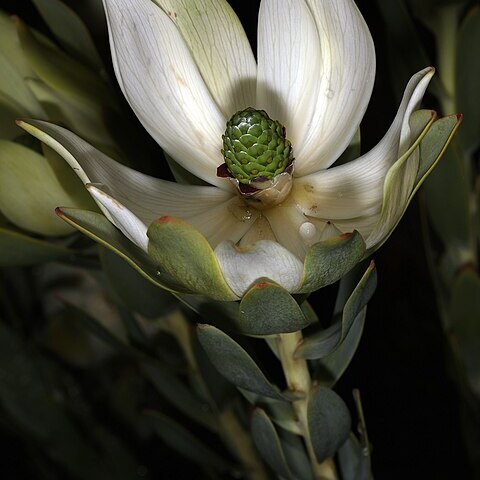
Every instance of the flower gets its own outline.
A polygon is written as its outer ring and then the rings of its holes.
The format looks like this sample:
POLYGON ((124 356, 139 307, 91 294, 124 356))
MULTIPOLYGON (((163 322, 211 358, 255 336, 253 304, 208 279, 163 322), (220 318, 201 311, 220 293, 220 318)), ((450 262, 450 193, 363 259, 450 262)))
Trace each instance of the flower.
POLYGON ((175 163, 208 185, 184 185, 153 178, 119 165, 65 129, 34 121, 22 126, 58 151, 72 165, 108 219, 139 247, 148 251, 147 227, 161 216, 179 217, 199 230, 210 243, 227 284, 239 298, 257 278, 268 277, 291 292, 299 291, 306 252, 313 244, 344 232, 360 231, 370 252, 382 244, 398 223, 418 183, 419 157, 418 144, 434 121, 434 111, 415 114, 435 69, 426 68, 411 77, 392 125, 377 146, 356 160, 332 167, 347 148, 358 129, 372 91, 375 74, 375 53, 371 34, 353 0, 262 0, 259 13, 257 63, 239 20, 225 0, 109 0, 104 0, 114 67, 121 90, 144 127, 175 163), (293 150, 293 168, 287 193, 258 209, 230 178, 216 174, 223 162, 222 139, 227 122, 238 111, 250 107, 263 111, 284 126, 293 150))

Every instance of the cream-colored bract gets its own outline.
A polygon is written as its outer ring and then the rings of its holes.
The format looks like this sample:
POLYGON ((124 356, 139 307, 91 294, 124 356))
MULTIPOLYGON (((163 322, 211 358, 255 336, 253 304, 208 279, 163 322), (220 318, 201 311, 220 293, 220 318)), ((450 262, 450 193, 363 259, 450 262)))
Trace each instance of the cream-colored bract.
POLYGON ((358 128, 370 98, 375 76, 375 54, 371 35, 353 0, 262 0, 259 13, 257 65, 241 24, 226 0, 104 0, 115 72, 123 93, 142 124, 168 155, 183 167, 212 186, 186 186, 152 178, 118 164, 66 130, 43 122, 32 122, 24 127, 60 153, 75 169, 106 216, 132 241, 146 251, 148 243, 147 228, 153 220, 165 215, 176 216, 192 224, 207 238, 215 252, 225 278, 239 298, 258 277, 269 277, 293 293, 300 285, 304 255, 311 245, 336 233, 359 230, 370 250, 381 244, 400 219, 413 188, 418 165, 418 147, 411 150, 394 192, 399 201, 393 203, 387 215, 381 214, 387 193, 383 186, 389 171, 417 140, 418 132, 411 129, 411 116, 419 105, 435 69, 427 68, 414 75, 408 84, 394 121, 378 145, 362 157, 343 165, 330 168, 349 144, 358 128), (226 121, 237 111, 247 106, 265 109, 270 116, 282 122, 293 145, 295 165, 292 191, 284 203, 259 212, 243 203, 228 180, 216 175, 217 167, 223 163, 221 148, 226 121))

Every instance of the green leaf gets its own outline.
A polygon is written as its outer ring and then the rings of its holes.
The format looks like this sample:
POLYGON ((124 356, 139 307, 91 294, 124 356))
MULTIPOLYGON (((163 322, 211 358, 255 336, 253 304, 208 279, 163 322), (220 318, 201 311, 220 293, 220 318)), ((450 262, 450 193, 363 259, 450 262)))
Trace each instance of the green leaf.
POLYGON ((162 397, 169 401, 172 405, 189 418, 212 431, 217 431, 215 420, 211 412, 209 405, 190 390, 185 383, 180 380, 177 376, 165 368, 157 364, 149 363, 144 362, 141 366, 142 371, 162 397))
POLYGON ((119 303, 140 314, 148 318, 160 317, 176 304, 176 301, 172 294, 159 288, 147 280, 134 268, 122 258, 106 248, 101 248, 100 253, 102 268, 106 275, 119 303))
POLYGON ((318 371, 316 376, 322 385, 332 388, 340 378, 350 364, 359 345, 363 332, 366 316, 367 307, 364 307, 354 320, 346 336, 339 346, 326 356, 319 360, 315 364, 318 371))
POLYGON ((473 391, 480 399, 480 283, 480 278, 474 270, 466 269, 459 274, 454 283, 451 292, 451 298, 449 312, 452 323, 451 328, 451 340, 452 346, 457 358, 464 369, 467 378, 473 391))
POLYGON ((306 452, 304 444, 301 436, 283 430, 279 431, 279 435, 283 449, 284 454, 291 472, 295 480, 315 480, 310 461, 306 452))
POLYGON ((157 412, 149 412, 148 419, 151 426, 164 443, 185 457, 194 462, 204 466, 211 467, 220 471, 226 471, 230 469, 230 465, 217 453, 209 448, 195 437, 185 428, 171 419, 157 412))
POLYGON ((308 326, 309 322, 305 317, 300 307, 291 295, 283 288, 268 279, 259 279, 247 292, 240 303, 239 324, 242 332, 251 335, 270 335, 295 332, 308 326))
POLYGON ((342 476, 342 480, 370 480, 371 478, 368 455, 365 455, 364 449, 353 434, 350 434, 350 436, 338 452, 338 459, 342 476))
POLYGON ((320 386, 315 386, 309 401, 307 416, 309 429, 313 448, 318 462, 322 462, 328 458, 332 457, 348 438, 351 426, 351 418, 347 407, 343 401, 333 390, 320 386))
POLYGON ((253 412, 251 424, 252 437, 255 444, 261 455, 265 461, 272 469, 276 473, 282 478, 289 479, 293 478, 289 468, 285 457, 280 439, 272 422, 264 410, 257 408, 253 412))
POLYGON ((480 110, 477 105, 480 105, 480 90, 478 87, 478 80, 480 77, 480 57, 478 54, 478 46, 480 43, 480 9, 477 4, 466 16, 461 25, 457 35, 456 58, 455 87, 456 105, 459 111, 465 115, 466 120, 465 124, 459 132, 459 139, 464 150, 468 153, 472 153, 480 144, 480 110))
POLYGON ((445 152, 462 121, 463 115, 450 115, 436 120, 420 143, 420 160, 415 183, 415 187, 409 198, 410 202, 416 192, 423 182, 431 172, 445 152))
POLYGON ((85 210, 64 208, 58 210, 57 214, 64 220, 75 228, 107 248, 111 250, 125 260, 145 278, 157 286, 172 291, 182 291, 183 286, 179 284, 171 277, 167 273, 159 271, 148 255, 130 241, 101 214, 85 210))
POLYGON ((94 68, 98 69, 102 69, 102 63, 89 32, 78 15, 60 0, 32 0, 45 22, 58 40, 66 50, 74 55, 80 60, 94 68))
POLYGON ((446 151, 443 159, 436 167, 425 183, 425 190, 427 197, 427 209, 429 218, 436 233, 442 241, 444 246, 450 253, 451 258, 457 260, 454 269, 458 268, 467 260, 465 256, 473 244, 473 228, 470 215, 470 186, 464 164, 458 153, 457 142, 453 142, 446 151))
MULTIPOLYGON (((402 98, 405 86, 412 74, 432 64, 423 46, 423 43, 413 21, 403 0, 377 0, 378 7, 386 27, 385 31, 387 39, 387 44, 389 53, 388 58, 392 82, 397 100, 402 98)), ((431 90, 437 95, 440 89, 440 86, 434 77, 431 83, 431 90)))
POLYGON ((112 137, 106 122, 106 113, 103 105, 99 102, 96 104, 89 103, 78 99, 61 91, 54 89, 42 80, 35 78, 28 78, 26 83, 46 112, 49 122, 59 124, 68 129, 72 130, 80 136, 107 153, 113 150, 115 153, 115 142, 112 137))
POLYGON ((36 37, 20 19, 16 18, 15 21, 19 38, 25 55, 29 64, 39 78, 53 89, 67 96, 71 96, 79 101, 95 106, 100 103, 115 108, 115 101, 110 87, 94 72, 87 67, 74 60, 53 45, 39 41, 36 37))
POLYGON ((72 255, 73 251, 60 245, 33 238, 21 233, 5 228, 0 228, 0 266, 29 266, 39 264, 50 261, 65 259, 72 255))
MULTIPOLYGON (((91 205, 91 199, 83 202, 80 196, 75 193, 75 189, 70 189, 71 184, 64 185, 43 156, 32 150, 16 143, 0 139, 0 210, 14 224, 24 229, 47 236, 64 235, 71 233, 72 228, 60 220, 55 214, 55 208, 61 205, 67 205, 75 207, 87 207, 91 205)), ((75 188, 84 190, 82 183, 76 183, 75 188)))
POLYGON ((342 344, 355 322, 360 321, 362 317, 360 314, 371 298, 376 288, 377 282, 377 276, 374 262, 372 261, 358 284, 350 296, 344 307, 341 321, 335 323, 330 327, 308 336, 303 339, 295 352, 295 358, 318 359, 323 358, 332 352, 342 344))
POLYGON ((368 252, 370 254, 381 246, 389 237, 400 221, 408 205, 411 198, 411 193, 415 186, 415 179, 418 172, 420 161, 417 155, 418 147, 433 125, 436 118, 436 112, 431 110, 419 110, 414 112, 409 120, 409 124, 411 132, 411 138, 415 139, 407 150, 389 169, 385 178, 383 190, 383 199, 380 217, 373 230, 368 237, 368 241, 371 246, 368 252))
POLYGON ((210 360, 219 372, 232 383, 238 387, 257 394, 267 397, 280 400, 283 398, 277 387, 271 384, 257 365, 247 352, 237 343, 231 338, 223 332, 215 327, 208 325, 199 325, 197 329, 199 341, 206 352, 210 360))
POLYGON ((353 233, 343 234, 318 243, 312 246, 307 252, 304 264, 303 278, 300 289, 295 293, 308 293, 334 283, 342 277, 358 263, 364 255, 365 251, 365 243, 359 232, 355 231, 353 233))
POLYGON ((164 271, 183 287, 184 291, 206 295, 216 300, 236 300, 237 298, 226 283, 215 255, 207 240, 198 230, 182 220, 171 217, 163 217, 151 224, 148 230, 149 243, 148 247, 149 255, 162 272, 164 271))

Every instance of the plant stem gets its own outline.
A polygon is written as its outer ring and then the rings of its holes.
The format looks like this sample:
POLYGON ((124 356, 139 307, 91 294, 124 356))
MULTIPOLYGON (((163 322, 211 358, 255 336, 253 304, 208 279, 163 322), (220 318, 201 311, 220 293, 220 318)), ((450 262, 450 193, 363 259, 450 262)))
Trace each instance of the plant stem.
POLYGON ((288 388, 293 392, 303 394, 304 398, 292 402, 297 418, 300 430, 303 436, 316 480, 337 480, 337 475, 333 459, 328 459, 320 464, 316 459, 311 440, 308 424, 307 414, 308 404, 312 384, 310 374, 306 360, 294 358, 294 353, 299 343, 303 337, 301 331, 298 332, 278 335, 277 340, 280 357, 288 388))
POLYGON ((255 449, 251 438, 244 429, 237 417, 231 408, 228 408, 220 410, 211 396, 199 369, 192 344, 192 327, 181 310, 176 310, 169 315, 167 321, 169 327, 169 331, 175 336, 181 347, 189 366, 193 382, 208 402, 212 411, 217 419, 218 423, 218 430, 225 443, 242 465, 247 477, 251 480, 268 480, 268 476, 266 470, 255 449))

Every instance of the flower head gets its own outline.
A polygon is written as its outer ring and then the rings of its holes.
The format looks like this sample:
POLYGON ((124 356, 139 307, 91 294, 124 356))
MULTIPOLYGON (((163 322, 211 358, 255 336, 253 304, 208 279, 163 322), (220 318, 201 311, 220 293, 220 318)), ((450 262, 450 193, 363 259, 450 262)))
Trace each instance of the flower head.
POLYGON ((60 127, 32 122, 29 130, 58 151, 74 167, 109 220, 140 248, 149 251, 148 226, 161 216, 177 216, 192 225, 208 240, 228 286, 239 298, 258 277, 269 277, 291 292, 301 291, 305 276, 304 261, 312 245, 345 232, 359 231, 370 251, 382 244, 400 219, 419 182, 419 143, 434 122, 434 112, 422 111, 415 114, 434 71, 428 67, 411 77, 394 121, 377 147, 351 162, 332 167, 353 140, 370 98, 375 76, 375 54, 371 35, 353 0, 262 0, 259 11, 257 62, 239 20, 225 0, 104 0, 114 67, 120 87, 142 124, 174 162, 208 185, 175 184, 147 176, 117 164, 60 127))

